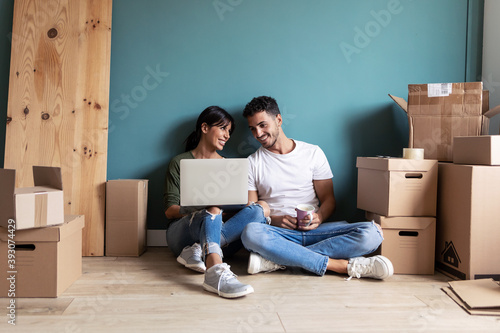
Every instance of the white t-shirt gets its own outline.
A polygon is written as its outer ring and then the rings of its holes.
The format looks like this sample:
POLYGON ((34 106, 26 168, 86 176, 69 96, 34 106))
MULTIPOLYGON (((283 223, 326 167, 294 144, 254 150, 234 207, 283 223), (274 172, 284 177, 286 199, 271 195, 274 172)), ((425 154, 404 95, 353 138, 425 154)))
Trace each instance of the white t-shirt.
POLYGON ((269 204, 271 211, 271 215, 285 215, 296 216, 295 207, 299 204, 312 204, 317 210, 319 201, 314 190, 313 180, 320 180, 329 179, 333 177, 328 161, 323 151, 318 146, 295 140, 296 145, 295 149, 287 154, 276 154, 262 147, 248 157, 249 161, 249 190, 258 192, 259 200, 264 200, 269 204))

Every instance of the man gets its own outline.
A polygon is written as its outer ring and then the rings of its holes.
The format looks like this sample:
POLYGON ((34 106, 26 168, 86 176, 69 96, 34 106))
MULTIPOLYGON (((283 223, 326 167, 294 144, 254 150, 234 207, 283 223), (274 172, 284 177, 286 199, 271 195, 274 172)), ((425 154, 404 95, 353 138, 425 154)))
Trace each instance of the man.
POLYGON ((252 133, 262 146, 249 157, 249 200, 255 202, 259 200, 267 202, 271 211, 268 224, 258 223, 251 223, 246 226, 241 237, 244 246, 251 252, 248 268, 249 274, 276 270, 288 266, 300 267, 321 276, 328 270, 353 277, 369 277, 377 279, 385 279, 393 274, 393 265, 386 257, 380 256, 365 258, 360 256, 374 252, 383 240, 381 228, 373 222, 360 222, 356 223, 338 222, 323 223, 334 213, 335 205, 331 168, 323 151, 317 146, 288 138, 282 128, 282 118, 276 101, 270 97, 262 96, 253 99, 246 106, 243 112, 252 133), (294 209, 299 204, 310 204, 316 208, 312 218, 308 216, 298 222, 294 209))

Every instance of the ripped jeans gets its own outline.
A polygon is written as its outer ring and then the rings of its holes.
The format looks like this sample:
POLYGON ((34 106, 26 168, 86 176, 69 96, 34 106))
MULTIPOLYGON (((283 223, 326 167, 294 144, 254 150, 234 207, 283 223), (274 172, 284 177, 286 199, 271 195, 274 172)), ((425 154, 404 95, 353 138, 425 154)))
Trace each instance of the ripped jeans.
POLYGON ((204 257, 211 253, 217 253, 223 258, 222 248, 240 239, 241 234, 246 225, 253 222, 262 223, 266 223, 262 207, 257 204, 252 204, 242 209, 228 220, 224 222, 222 220, 222 213, 218 214, 211 214, 205 209, 197 211, 181 218, 170 225, 166 234, 167 244, 176 257, 182 252, 184 247, 189 246, 195 243, 200 243, 204 257))

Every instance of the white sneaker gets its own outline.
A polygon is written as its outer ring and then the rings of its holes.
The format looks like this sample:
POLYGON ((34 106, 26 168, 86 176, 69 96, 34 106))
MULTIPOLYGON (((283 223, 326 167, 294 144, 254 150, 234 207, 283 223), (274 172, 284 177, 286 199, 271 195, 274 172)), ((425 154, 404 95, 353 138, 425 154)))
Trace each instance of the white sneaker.
POLYGON ((384 279, 389 277, 393 275, 394 271, 391 261, 387 258, 380 255, 366 258, 364 257, 359 257, 353 258, 349 260, 347 269, 349 277, 347 280, 349 280, 353 277, 359 278, 364 277, 378 279, 384 279))
POLYGON ((247 270, 248 274, 256 274, 262 272, 270 272, 275 271, 281 269, 285 269, 286 267, 277 264, 264 258, 258 254, 253 252, 250 253, 250 254, 248 266, 247 270))
POLYGON ((254 292, 253 286, 243 284, 236 279, 236 275, 230 270, 230 266, 224 263, 212 266, 206 271, 203 286, 205 290, 215 293, 224 298, 234 298, 241 297, 254 292))
POLYGON ((191 246, 187 246, 183 249, 181 253, 177 258, 177 262, 178 262, 188 268, 198 272, 204 273, 206 269, 205 264, 202 259, 202 253, 200 244, 195 243, 191 246))

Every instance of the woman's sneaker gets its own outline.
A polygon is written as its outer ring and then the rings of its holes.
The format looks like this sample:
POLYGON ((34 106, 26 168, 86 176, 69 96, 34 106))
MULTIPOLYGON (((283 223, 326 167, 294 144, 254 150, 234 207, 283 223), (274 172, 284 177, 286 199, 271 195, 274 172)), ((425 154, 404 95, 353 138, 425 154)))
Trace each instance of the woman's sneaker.
POLYGON ((391 261, 387 258, 380 255, 366 258, 364 257, 359 257, 353 258, 349 260, 347 269, 349 277, 347 280, 349 280, 353 277, 360 278, 364 277, 378 279, 384 279, 389 277, 393 275, 394 271, 391 261))
POLYGON ((203 286, 205 290, 215 293, 224 298, 233 298, 242 297, 255 291, 252 286, 243 284, 236 279, 236 275, 230 270, 230 266, 224 263, 213 266, 206 270, 203 286))
POLYGON ((188 268, 198 272, 204 273, 206 269, 205 264, 202 259, 202 253, 200 244, 195 243, 191 246, 187 246, 183 249, 181 253, 177 258, 177 262, 178 262, 188 268))
POLYGON ((277 264, 264 258, 258 254, 253 252, 251 252, 249 257, 249 261, 247 270, 248 274, 256 274, 262 272, 270 272, 275 271, 281 269, 285 269, 286 267, 277 264))

